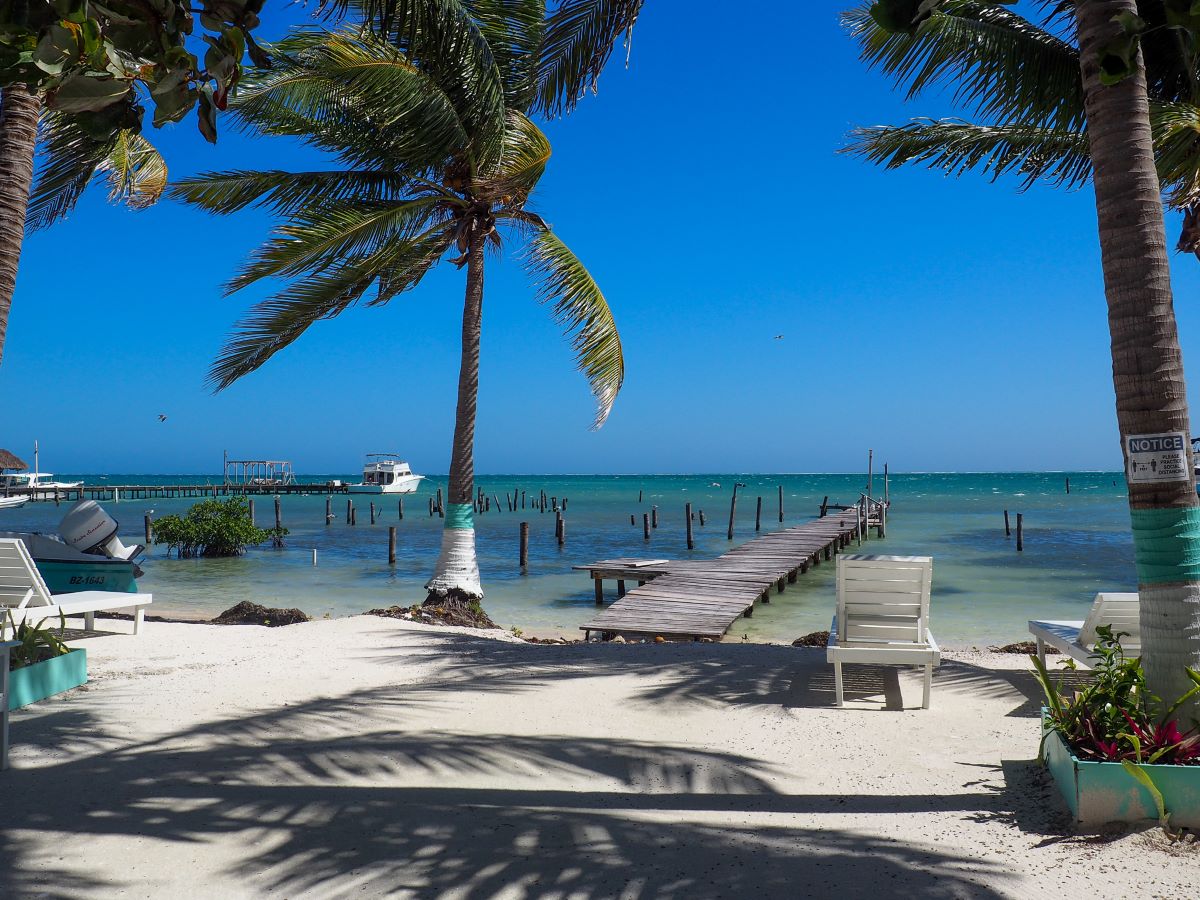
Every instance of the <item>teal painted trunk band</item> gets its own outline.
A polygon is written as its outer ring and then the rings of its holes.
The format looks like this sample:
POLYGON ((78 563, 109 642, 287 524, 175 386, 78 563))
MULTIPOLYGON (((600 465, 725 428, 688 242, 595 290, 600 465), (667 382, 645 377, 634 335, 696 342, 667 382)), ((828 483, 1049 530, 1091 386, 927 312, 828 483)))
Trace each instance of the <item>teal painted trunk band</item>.
POLYGON ((471 504, 449 504, 447 508, 445 525, 446 529, 473 529, 473 508, 471 504))
POLYGON ((1135 558, 1139 584, 1156 584, 1182 582, 1200 579, 1200 507, 1140 509, 1131 510, 1131 519, 1134 538, 1135 558))

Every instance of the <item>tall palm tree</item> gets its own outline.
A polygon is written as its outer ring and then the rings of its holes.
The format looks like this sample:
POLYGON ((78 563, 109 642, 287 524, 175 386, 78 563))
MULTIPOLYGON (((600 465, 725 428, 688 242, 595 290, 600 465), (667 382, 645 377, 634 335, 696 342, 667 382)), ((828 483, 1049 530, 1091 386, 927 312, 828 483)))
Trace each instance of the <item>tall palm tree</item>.
MULTIPOLYGON (((1200 147, 1197 138, 1197 67, 1186 42, 1165 29, 1143 39, 1124 79, 1102 78, 1100 57, 1126 37, 1118 20, 1140 11, 1136 0, 1085 0, 1045 3, 1046 19, 1039 26, 991 3, 946 0, 920 28, 889 31, 864 8, 847 17, 867 60, 908 86, 910 95, 942 80, 955 84, 956 98, 996 124, 920 121, 903 126, 859 130, 851 150, 890 167, 918 161, 954 174, 977 167, 995 176, 1011 170, 1025 176, 1027 184, 1040 178, 1072 185, 1093 180, 1112 347, 1113 375, 1123 455, 1128 435, 1190 433, 1183 368, 1173 308, 1160 184, 1170 186, 1169 200, 1192 214, 1200 200, 1200 147)), ((1184 480, 1149 484, 1129 483, 1129 500, 1141 605, 1141 637, 1148 682, 1160 697, 1179 697, 1190 685, 1184 666, 1200 667, 1200 521, 1195 480, 1189 465, 1184 480)), ((1142 3, 1141 13, 1162 16, 1161 4, 1142 3)))
POLYGON ((4 88, 0 96, 0 362, 2 362, 9 317, 25 230, 26 208, 33 176, 37 124, 41 103, 37 94, 18 86, 4 88))
POLYGON ((457 408, 449 474, 449 501, 441 551, 425 602, 478 609, 482 596, 473 531, 474 445, 486 249, 502 250, 505 237, 526 241, 523 263, 569 339, 598 403, 597 428, 606 419, 624 378, 620 337, 605 298, 582 264, 528 203, 550 155, 550 143, 528 115, 539 99, 539 73, 546 66, 543 0, 440 0, 436 3, 414 3, 387 23, 387 41, 360 29, 330 33, 297 31, 273 48, 274 68, 247 76, 230 108, 240 125, 255 135, 290 135, 332 155, 335 165, 323 171, 232 171, 206 174, 176 183, 174 195, 214 213, 227 214, 257 204, 282 217, 275 236, 256 250, 228 287, 233 292, 266 277, 285 280, 277 294, 253 307, 211 368, 211 381, 218 391, 261 366, 319 320, 329 318, 358 303, 376 307, 411 289, 444 258, 466 271, 457 408))
MULTIPOLYGON (((1070 3, 1046 2, 1018 10, 981 0, 946 0, 918 30, 890 32, 872 15, 870 2, 843 14, 843 25, 859 45, 863 61, 893 80, 909 99, 944 86, 971 118, 918 118, 904 124, 855 128, 845 151, 892 169, 915 163, 956 176, 973 169, 996 179, 1008 173, 1020 178, 1022 190, 1039 181, 1073 189, 1086 184, 1092 175, 1079 55, 1070 3)), ((1185 215, 1178 249, 1200 253, 1200 66, 1171 30, 1159 29, 1144 38, 1150 113, 1158 170, 1167 203, 1185 215)), ((1141 15, 1159 25, 1164 15, 1161 0, 1139 3, 1141 15)))

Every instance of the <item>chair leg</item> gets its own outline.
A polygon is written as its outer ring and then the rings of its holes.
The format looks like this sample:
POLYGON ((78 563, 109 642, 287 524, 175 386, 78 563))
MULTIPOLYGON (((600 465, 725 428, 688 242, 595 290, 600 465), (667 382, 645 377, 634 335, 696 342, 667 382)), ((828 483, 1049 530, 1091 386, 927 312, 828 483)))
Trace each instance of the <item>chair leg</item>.
POLYGON ((840 661, 835 661, 834 666, 836 707, 844 707, 842 664, 840 661))
POLYGON ((84 614, 84 626, 85 630, 90 631, 94 630, 95 616, 94 612, 88 612, 84 614))
POLYGON ((927 710, 930 706, 931 694, 932 674, 933 668, 932 664, 925 665, 925 671, 923 693, 923 701, 922 708, 927 710))
POLYGON ((144 620, 144 607, 139 607, 135 609, 133 628, 133 634, 136 635, 140 632, 141 627, 144 620))
POLYGON ((1039 661, 1044 668, 1045 665, 1045 643, 1042 638, 1038 637, 1036 641, 1036 654, 1039 661))

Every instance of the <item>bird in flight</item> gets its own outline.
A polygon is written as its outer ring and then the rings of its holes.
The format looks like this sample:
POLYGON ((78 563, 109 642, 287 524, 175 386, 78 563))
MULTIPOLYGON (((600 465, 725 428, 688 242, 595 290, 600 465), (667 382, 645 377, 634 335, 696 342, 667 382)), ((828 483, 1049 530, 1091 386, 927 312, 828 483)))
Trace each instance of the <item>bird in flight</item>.
POLYGON ((159 414, 157 418, 160 423, 165 422, 168 418, 166 414, 159 414))
POLYGON ((778 334, 773 338, 776 340, 781 340, 785 337, 783 334, 778 334))

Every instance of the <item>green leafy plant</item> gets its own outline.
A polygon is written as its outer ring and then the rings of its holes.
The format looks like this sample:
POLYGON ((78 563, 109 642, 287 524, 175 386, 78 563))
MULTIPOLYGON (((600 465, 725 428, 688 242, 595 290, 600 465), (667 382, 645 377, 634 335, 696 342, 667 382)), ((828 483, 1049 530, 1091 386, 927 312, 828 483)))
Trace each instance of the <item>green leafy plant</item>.
POLYGON ((239 497, 223 500, 209 499, 196 504, 183 516, 167 515, 156 521, 154 527, 154 544, 166 544, 168 555, 173 549, 179 558, 196 557, 225 557, 241 555, 248 546, 259 545, 271 539, 276 547, 282 546, 282 538, 288 534, 288 529, 282 527, 269 529, 258 528, 253 523, 247 502, 239 497))
MULTIPOLYGON (((1183 706, 1200 693, 1200 674, 1188 668, 1187 673, 1195 685, 1172 703, 1166 704, 1148 691, 1140 658, 1126 658, 1120 643, 1121 634, 1114 634, 1110 627, 1102 626, 1097 629, 1098 640, 1090 658, 1095 680, 1081 691, 1065 692, 1061 680, 1055 684, 1045 666, 1035 655, 1031 657, 1047 700, 1047 715, 1052 732, 1059 733, 1080 760, 1185 765, 1200 765, 1200 732, 1194 727, 1184 730, 1175 716, 1183 706)), ((1074 660, 1062 661, 1065 668, 1075 669, 1074 660)))
POLYGON ((18 646, 11 648, 9 669, 17 669, 68 653, 69 649, 61 639, 66 627, 65 616, 60 612, 59 616, 60 622, 57 636, 52 628, 46 627, 46 617, 34 625, 27 620, 15 624, 11 611, 5 610, 5 618, 0 621, 0 641, 9 640, 8 633, 11 628, 12 639, 20 642, 18 646))

